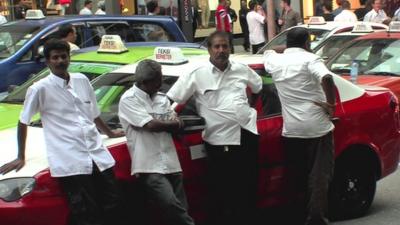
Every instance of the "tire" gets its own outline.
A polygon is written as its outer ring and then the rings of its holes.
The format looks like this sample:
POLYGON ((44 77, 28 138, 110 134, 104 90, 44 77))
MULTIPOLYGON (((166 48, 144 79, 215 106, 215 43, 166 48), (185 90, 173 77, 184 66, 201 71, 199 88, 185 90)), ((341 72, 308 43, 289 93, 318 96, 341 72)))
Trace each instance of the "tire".
POLYGON ((330 186, 329 195, 329 214, 331 219, 336 220, 353 218, 362 216, 368 211, 374 198, 376 187, 376 176, 375 163, 368 157, 363 158, 361 154, 358 154, 358 157, 349 157, 339 158, 335 165, 334 177, 330 186))

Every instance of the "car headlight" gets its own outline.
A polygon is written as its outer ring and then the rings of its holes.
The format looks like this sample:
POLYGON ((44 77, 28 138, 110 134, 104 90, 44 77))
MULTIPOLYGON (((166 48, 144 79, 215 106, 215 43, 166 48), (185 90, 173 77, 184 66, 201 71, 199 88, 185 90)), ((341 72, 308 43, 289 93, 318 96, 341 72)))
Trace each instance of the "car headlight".
POLYGON ((0 198, 8 202, 15 201, 19 199, 33 190, 35 185, 35 179, 31 177, 28 177, 24 178, 14 178, 2 180, 0 182, 0 198))

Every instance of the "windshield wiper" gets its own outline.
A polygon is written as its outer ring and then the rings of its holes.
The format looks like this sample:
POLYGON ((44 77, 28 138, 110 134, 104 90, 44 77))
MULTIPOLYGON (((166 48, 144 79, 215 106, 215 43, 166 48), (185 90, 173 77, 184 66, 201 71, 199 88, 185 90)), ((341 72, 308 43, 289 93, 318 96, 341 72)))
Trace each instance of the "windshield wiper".
POLYGON ((390 76, 399 76, 400 74, 392 73, 394 72, 380 71, 373 71, 375 72, 371 72, 364 74, 367 75, 375 75, 390 76))
POLYGON ((335 73, 350 73, 350 69, 344 68, 338 68, 330 70, 335 73))

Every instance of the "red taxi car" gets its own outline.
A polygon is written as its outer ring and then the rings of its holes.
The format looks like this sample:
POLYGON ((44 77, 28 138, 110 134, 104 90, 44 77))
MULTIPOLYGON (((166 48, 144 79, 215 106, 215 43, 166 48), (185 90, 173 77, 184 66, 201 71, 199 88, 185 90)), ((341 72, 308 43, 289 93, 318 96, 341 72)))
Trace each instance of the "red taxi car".
POLYGON ((356 39, 331 58, 327 63, 328 68, 333 72, 342 75, 347 79, 351 79, 349 77, 351 66, 354 61, 358 63, 358 74, 357 83, 363 85, 368 85, 379 86, 388 88, 400 98, 400 22, 392 22, 388 31, 384 31, 365 35, 356 39))
MULTIPOLYGON (((377 88, 363 89, 338 76, 334 76, 337 89, 337 106, 335 116, 336 128, 334 132, 336 157, 336 169, 330 192, 330 209, 333 216, 352 216, 365 214, 373 200, 377 181, 395 171, 399 161, 400 145, 399 122, 399 107, 397 98, 385 88, 377 88)), ((65 199, 55 179, 51 178, 49 173, 44 149, 42 129, 35 123, 29 129, 26 166, 22 170, 0 176, 0 217, 3 224, 58 225, 67 224, 68 211, 65 199)), ((267 208, 290 203, 292 197, 299 193, 290 193, 287 183, 287 163, 281 144, 282 117, 280 104, 276 89, 271 79, 264 70, 261 56, 232 56, 231 59, 247 64, 263 78, 263 89, 259 95, 256 107, 258 114, 257 124, 260 135, 260 144, 258 155, 259 172, 257 208, 267 208)), ((191 101, 180 109, 180 115, 189 125, 183 133, 173 137, 184 173, 184 184, 189 203, 189 209, 197 224, 204 222, 207 216, 207 191, 205 187, 205 155, 201 132, 204 121, 196 115, 191 101)), ((143 221, 149 218, 155 219, 152 224, 157 224, 157 218, 152 212, 146 217, 146 209, 141 192, 130 173, 130 161, 125 138, 112 139, 104 138, 105 143, 116 160, 115 172, 124 190, 128 224, 147 224, 143 221)), ((111 106, 101 115, 110 127, 120 127, 117 112, 119 99, 123 92, 133 86, 136 64, 123 67, 94 80, 93 84, 98 98, 108 98, 111 106)), ((164 80, 162 90, 167 91, 180 75, 208 61, 208 56, 190 57, 186 63, 175 65, 163 65, 164 80)), ((2 131, 2 141, 14 144, 5 149, 7 161, 15 157, 16 151, 15 130, 2 131)), ((268 223, 268 217, 260 217, 262 223, 268 223)))

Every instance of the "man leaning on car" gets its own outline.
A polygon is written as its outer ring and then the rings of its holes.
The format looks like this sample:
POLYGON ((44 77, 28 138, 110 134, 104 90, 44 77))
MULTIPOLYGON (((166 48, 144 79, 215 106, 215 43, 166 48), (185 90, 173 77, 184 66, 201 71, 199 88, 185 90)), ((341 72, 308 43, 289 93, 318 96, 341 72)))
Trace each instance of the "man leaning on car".
POLYGON ((100 114, 93 89, 87 77, 79 73, 71 73, 67 71, 70 61, 70 48, 67 42, 55 39, 51 39, 44 44, 44 55, 51 74, 35 83, 28 89, 18 125, 18 156, 15 160, 0 167, 0 173, 4 174, 14 170, 19 171, 25 164, 25 146, 28 133, 27 127, 35 114, 39 112, 43 126, 47 155, 51 176, 57 178, 67 197, 69 205, 71 220, 78 224, 105 225, 117 224, 115 217, 120 219, 120 196, 113 170, 115 162, 109 151, 105 147, 96 126, 111 138, 123 136, 123 131, 113 131, 99 118, 100 114))

